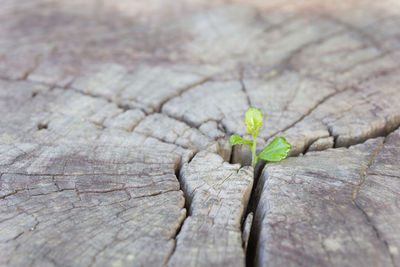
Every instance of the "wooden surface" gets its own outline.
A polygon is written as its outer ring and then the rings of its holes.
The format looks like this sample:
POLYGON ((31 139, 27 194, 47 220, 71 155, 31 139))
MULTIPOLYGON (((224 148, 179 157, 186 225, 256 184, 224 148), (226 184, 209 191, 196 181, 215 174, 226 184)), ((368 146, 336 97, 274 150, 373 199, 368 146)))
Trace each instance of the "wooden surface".
POLYGON ((400 4, 396 1, 349 0, 337 1, 243 0, 113 1, 83 0, 0 0, 0 265, 11 266, 282 266, 400 266, 400 132, 400 4), (256 106, 264 112, 264 124, 257 143, 259 151, 273 136, 284 135, 292 145, 291 157, 279 163, 257 164, 255 174, 249 166, 249 148, 237 146, 233 150, 227 142, 230 134, 246 135, 242 115, 251 106, 256 106))
MULTIPOLYGON (((395 158, 387 162, 399 161, 398 146, 398 131, 388 138, 388 142, 383 145, 384 138, 372 139, 362 144, 346 148, 331 149, 319 152, 310 152, 303 156, 289 159, 279 164, 268 164, 261 176, 259 185, 260 199, 256 214, 255 223, 258 232, 255 261, 257 266, 271 265, 279 266, 396 266, 400 263, 397 251, 399 244, 398 231, 400 224, 398 218, 399 210, 398 182, 398 178, 383 174, 373 177, 376 169, 383 166, 379 159, 389 154, 395 158), (397 145, 397 150, 391 149, 392 145, 397 145)), ((393 168, 390 163, 383 168, 389 172, 393 168)))

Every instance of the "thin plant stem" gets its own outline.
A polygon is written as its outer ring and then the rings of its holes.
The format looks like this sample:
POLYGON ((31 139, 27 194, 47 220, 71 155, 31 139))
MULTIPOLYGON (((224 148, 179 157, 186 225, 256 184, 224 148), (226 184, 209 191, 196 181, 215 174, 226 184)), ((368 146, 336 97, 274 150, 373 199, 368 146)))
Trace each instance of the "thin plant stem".
POLYGON ((253 135, 253 144, 251 148, 252 152, 252 166, 254 169, 257 163, 256 148, 256 135, 253 135))

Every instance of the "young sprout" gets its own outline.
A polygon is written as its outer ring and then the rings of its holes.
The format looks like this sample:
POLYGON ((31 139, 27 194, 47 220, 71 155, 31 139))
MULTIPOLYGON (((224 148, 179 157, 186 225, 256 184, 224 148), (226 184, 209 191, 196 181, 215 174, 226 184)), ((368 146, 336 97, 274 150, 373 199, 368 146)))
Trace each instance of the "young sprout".
POLYGON ((253 141, 243 139, 243 138, 237 135, 231 135, 230 140, 231 145, 245 144, 251 147, 252 155, 252 166, 254 169, 259 159, 276 162, 286 158, 288 153, 292 146, 287 142, 285 138, 281 137, 277 137, 268 144, 257 157, 256 152, 256 138, 259 132, 262 125, 263 119, 263 115, 259 109, 252 107, 245 114, 245 119, 246 131, 253 136, 253 141))

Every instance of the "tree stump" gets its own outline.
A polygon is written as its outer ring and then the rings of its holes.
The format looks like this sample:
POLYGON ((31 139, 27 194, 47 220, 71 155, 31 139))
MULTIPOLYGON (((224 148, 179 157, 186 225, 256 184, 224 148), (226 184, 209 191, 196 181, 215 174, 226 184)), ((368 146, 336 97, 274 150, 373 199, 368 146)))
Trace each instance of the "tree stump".
POLYGON ((289 1, 236 0, 196 1, 95 1, 2 0, 0 4, 0 190, 0 265, 9 266, 350 266, 400 266, 400 13, 400 4, 391 0, 289 1), (232 133, 247 137, 243 121, 244 112, 253 105, 264 112, 264 125, 259 135, 258 152, 275 136, 284 136, 292 145, 290 158, 278 163, 258 163, 254 171, 249 165, 251 155, 246 147, 231 147, 227 140, 232 133))

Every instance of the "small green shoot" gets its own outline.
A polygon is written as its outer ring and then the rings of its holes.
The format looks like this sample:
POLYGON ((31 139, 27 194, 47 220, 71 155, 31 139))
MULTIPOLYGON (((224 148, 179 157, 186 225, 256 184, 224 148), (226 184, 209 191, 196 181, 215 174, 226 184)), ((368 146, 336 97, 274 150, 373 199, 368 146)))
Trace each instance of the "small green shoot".
POLYGON ((243 139, 243 138, 237 135, 231 135, 230 140, 231 145, 236 145, 243 144, 247 145, 251 147, 252 155, 252 166, 254 169, 257 163, 258 159, 275 162, 279 161, 287 157, 287 155, 291 148, 291 145, 287 142, 285 138, 281 137, 277 137, 268 144, 257 157, 256 152, 256 138, 261 128, 263 120, 263 114, 259 109, 252 107, 245 114, 245 121, 246 131, 253 136, 253 141, 243 139))

